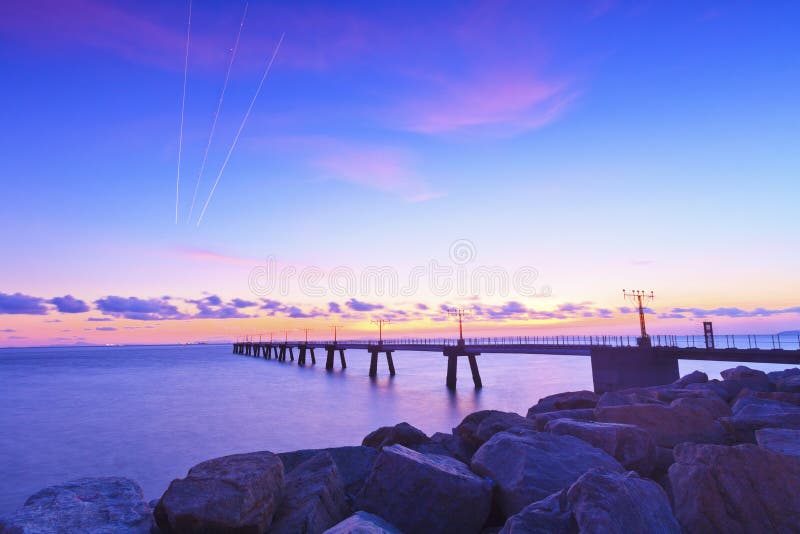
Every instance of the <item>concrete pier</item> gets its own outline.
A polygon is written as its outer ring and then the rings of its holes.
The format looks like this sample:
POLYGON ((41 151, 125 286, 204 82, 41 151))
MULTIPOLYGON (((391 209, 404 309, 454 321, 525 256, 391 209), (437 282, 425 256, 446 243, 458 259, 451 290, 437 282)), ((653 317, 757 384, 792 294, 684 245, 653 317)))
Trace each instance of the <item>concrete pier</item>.
POLYGON ((393 361, 392 354, 394 350, 385 349, 380 345, 375 346, 371 346, 367 349, 370 354, 370 363, 369 376, 375 378, 377 374, 378 354, 383 353, 386 355, 387 363, 389 368, 390 376, 395 376, 396 373, 393 361))
POLYGON ((334 367, 335 353, 337 350, 339 351, 341 367, 343 370, 347 367, 343 348, 339 347, 335 344, 329 344, 324 346, 326 353, 326 370, 331 371, 334 367))
POLYGON ((599 394, 610 391, 634 387, 641 387, 668 384, 679 378, 678 358, 668 354, 659 353, 650 347, 593 347, 590 354, 594 387, 594 391, 599 394))
POLYGON ((457 381, 457 376, 458 358, 466 356, 468 359, 474 384, 476 389, 482 388, 482 382, 477 363, 476 357, 481 353, 467 348, 462 342, 455 346, 444 347, 443 353, 448 359, 446 382, 446 386, 451 389, 455 389, 457 381))

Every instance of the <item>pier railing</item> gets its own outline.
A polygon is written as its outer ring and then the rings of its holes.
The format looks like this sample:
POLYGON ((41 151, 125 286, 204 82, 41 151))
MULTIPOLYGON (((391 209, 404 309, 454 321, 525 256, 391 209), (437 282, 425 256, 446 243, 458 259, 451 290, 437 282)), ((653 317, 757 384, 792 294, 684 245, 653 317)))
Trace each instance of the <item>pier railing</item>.
MULTIPOLYGON (((715 335, 707 340, 704 335, 675 335, 671 334, 650 336, 650 342, 653 347, 671 348, 694 348, 703 349, 712 347, 718 349, 800 350, 800 334, 756 335, 739 334, 731 335, 715 335)), ((637 336, 599 335, 560 335, 558 336, 506 336, 468 337, 464 338, 465 345, 476 346, 566 346, 636 347, 639 343, 637 336)), ((383 339, 383 345, 456 346, 460 339, 451 337, 396 337, 383 339)), ((337 344, 356 345, 378 344, 376 339, 340 339, 337 344)), ((309 341, 309 344, 332 343, 332 340, 309 341)), ((290 344, 302 344, 304 341, 290 340, 290 344)))

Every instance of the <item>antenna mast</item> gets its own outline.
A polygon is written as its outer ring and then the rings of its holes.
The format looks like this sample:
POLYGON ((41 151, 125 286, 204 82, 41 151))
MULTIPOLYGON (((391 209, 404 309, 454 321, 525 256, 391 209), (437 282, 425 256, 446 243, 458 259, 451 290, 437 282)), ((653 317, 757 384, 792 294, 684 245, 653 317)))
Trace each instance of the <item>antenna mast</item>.
POLYGON ((648 292, 641 290, 632 290, 628 291, 623 289, 623 297, 638 306, 639 319, 641 332, 640 345, 650 345, 650 339, 646 331, 645 317, 644 312, 644 303, 652 301, 654 299, 654 295, 653 291, 648 292))

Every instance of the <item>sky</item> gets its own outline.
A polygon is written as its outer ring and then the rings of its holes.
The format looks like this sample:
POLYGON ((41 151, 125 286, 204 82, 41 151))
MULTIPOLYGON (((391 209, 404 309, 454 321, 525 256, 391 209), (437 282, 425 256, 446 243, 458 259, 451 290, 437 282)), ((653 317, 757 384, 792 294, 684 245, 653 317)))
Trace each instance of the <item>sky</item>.
POLYGON ((772 333, 800 329, 800 252, 797 246, 800 192, 800 34, 800 4, 793 2, 718 1, 260 2, 229 1, 193 0, 186 57, 189 3, 116 0, 10 0, 0 5, 0 97, 3 103, 0 148, 0 346, 226 341, 250 335, 329 338, 332 324, 341 325, 341 338, 374 336, 373 318, 390 319, 387 335, 455 335, 457 327, 447 309, 467 308, 466 335, 638 334, 638 321, 622 289, 655 291, 646 316, 650 333, 702 334, 702 321, 713 321, 717 333, 772 333), (272 54, 275 61, 257 92, 272 54))

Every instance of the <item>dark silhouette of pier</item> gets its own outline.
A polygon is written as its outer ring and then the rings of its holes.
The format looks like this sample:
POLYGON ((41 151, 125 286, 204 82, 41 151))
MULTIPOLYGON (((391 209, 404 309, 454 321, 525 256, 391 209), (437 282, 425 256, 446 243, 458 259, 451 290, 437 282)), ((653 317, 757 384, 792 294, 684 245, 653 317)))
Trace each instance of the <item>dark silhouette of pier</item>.
POLYGON ((458 359, 463 357, 468 360, 475 388, 482 387, 477 356, 495 353, 571 355, 589 356, 591 360, 594 388, 597 393, 630 387, 649 386, 671 383, 679 378, 678 360, 721 361, 784 364, 800 364, 800 338, 788 340, 779 336, 709 336, 707 332, 704 336, 650 336, 646 338, 625 336, 535 336, 463 338, 411 338, 368 340, 339 340, 319 342, 303 340, 273 343, 238 341, 233 344, 233 353, 286 361, 286 354, 294 361, 293 348, 299 350, 298 365, 307 365, 307 355, 311 356, 311 366, 316 363, 315 348, 326 352, 326 370, 334 370, 335 354, 339 352, 341 368, 346 368, 345 350, 363 350, 370 354, 369 376, 377 376, 380 356, 384 356, 391 377, 396 374, 393 354, 408 351, 440 353, 448 359, 446 384, 450 389, 456 387, 458 359))

